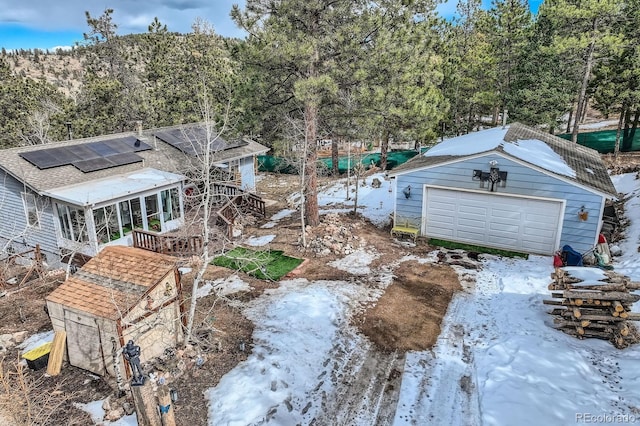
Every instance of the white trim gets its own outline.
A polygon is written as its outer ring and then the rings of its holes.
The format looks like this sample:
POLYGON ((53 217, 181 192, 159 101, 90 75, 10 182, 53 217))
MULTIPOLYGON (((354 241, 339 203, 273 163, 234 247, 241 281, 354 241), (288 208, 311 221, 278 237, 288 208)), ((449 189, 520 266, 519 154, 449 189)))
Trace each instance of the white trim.
POLYGON ((27 227, 34 229, 41 229, 42 213, 38 205, 38 201, 39 197, 35 193, 29 192, 21 192, 21 194, 27 227), (28 197, 32 199, 32 206, 35 211, 36 219, 36 223, 32 224, 30 220, 30 206, 27 204, 30 204, 27 199, 28 197))

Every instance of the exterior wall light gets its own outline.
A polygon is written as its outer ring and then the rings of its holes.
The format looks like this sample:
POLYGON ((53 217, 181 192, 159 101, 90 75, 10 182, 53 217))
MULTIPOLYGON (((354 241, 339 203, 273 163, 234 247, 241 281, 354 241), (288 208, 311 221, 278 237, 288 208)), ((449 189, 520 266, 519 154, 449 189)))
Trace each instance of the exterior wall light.
POLYGON ((409 185, 402 190, 404 191, 402 191, 406 199, 409 199, 411 196, 411 186, 409 185))

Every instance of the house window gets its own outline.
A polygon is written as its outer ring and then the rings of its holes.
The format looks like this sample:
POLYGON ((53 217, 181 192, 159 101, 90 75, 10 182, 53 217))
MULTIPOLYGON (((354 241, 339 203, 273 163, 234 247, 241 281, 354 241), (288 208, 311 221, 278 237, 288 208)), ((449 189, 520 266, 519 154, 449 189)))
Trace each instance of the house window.
POLYGON ((60 204, 57 204, 58 219, 61 227, 61 231, 63 238, 73 241, 82 242, 88 241, 88 236, 86 228, 84 210, 60 204))
POLYGON ((121 237, 121 235, 116 212, 116 205, 109 205, 107 206, 94 209, 93 214, 97 238, 100 243, 106 243, 117 239, 121 237))
POLYGON ((240 171, 240 160, 233 160, 229 162, 229 180, 231 181, 240 182, 241 178, 240 171))
POLYGON ((119 208, 122 227, 122 231, 124 235, 129 234, 134 229, 144 229, 142 217, 141 203, 139 198, 133 198, 135 199, 126 200, 119 203, 119 208))
POLYGON ((161 196, 162 210, 164 222, 180 218, 180 206, 179 193, 178 188, 171 188, 171 189, 162 191, 161 196))
POLYGON ((26 216, 28 226, 33 227, 40 227, 40 211, 39 211, 35 194, 31 193, 22 193, 22 197, 26 216))
POLYGON ((161 225, 159 216, 158 199, 157 194, 155 194, 144 197, 147 220, 148 229, 152 231, 161 231, 161 225))

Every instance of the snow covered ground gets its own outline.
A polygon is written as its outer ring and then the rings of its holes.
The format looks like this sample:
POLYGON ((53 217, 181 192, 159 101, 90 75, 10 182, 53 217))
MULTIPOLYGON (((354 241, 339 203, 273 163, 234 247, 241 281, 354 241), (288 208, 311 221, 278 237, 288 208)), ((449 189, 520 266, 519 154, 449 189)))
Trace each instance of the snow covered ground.
MULTIPOLYGON (((442 325, 441 334, 433 350, 371 358, 371 343, 349 324, 349 318, 361 311, 366 303, 377 300, 392 281, 390 269, 374 269, 369 265, 380 254, 370 251, 360 251, 333 263, 336 268, 357 272, 351 281, 311 281, 301 278, 284 281, 245 306, 245 314, 256 322, 251 356, 222 378, 218 385, 204 393, 209 403, 208 425, 308 424, 329 425, 522 425, 615 424, 640 423, 640 362, 640 345, 620 351, 607 342, 595 340, 581 341, 551 328, 543 299, 550 296, 547 288, 553 268, 551 257, 532 256, 527 260, 485 256, 481 271, 459 270, 464 290, 454 297, 442 325), (386 405, 377 378, 385 382, 392 368, 404 370, 396 404, 386 405)), ((620 246, 623 254, 614 260, 615 270, 640 282, 640 261, 637 250, 640 240, 640 208, 640 182, 633 173, 612 177, 617 190, 630 196, 625 207, 627 217, 633 219, 620 246)), ((359 187, 359 209, 375 223, 384 223, 393 209, 389 183, 380 175, 368 177, 366 186, 359 187), (383 181, 382 188, 373 189, 370 181, 375 177, 383 181)), ((348 210, 344 182, 323 190, 319 203, 325 212, 348 210)), ((201 290, 203 296, 207 291, 230 292, 247 289, 239 277, 233 276, 201 290)), ((279 220, 293 212, 286 210, 270 218, 268 227, 276 226, 279 220)), ((273 238, 267 236, 248 240, 254 247, 268 244, 273 238)), ((84 408, 101 418, 101 404, 86 404, 84 408)), ((579 273, 599 278, 600 269, 581 268, 579 273)), ((112 424, 124 426, 136 424, 134 415, 112 424)), ((419 262, 436 262, 435 253, 427 253, 419 262)))
MULTIPOLYGON (((363 308, 364 303, 377 299, 391 280, 391 274, 368 268, 376 254, 363 252, 336 262, 334 266, 367 274, 378 274, 378 287, 365 286, 356 279, 348 282, 308 281, 302 278, 282 282, 278 289, 270 290, 247 306, 245 313, 255 321, 253 354, 224 377, 217 386, 207 391, 210 425, 307 424, 313 420, 318 424, 344 424, 367 425, 377 422, 401 425, 523 425, 610 424, 640 421, 640 397, 637 381, 640 376, 640 346, 619 350, 604 341, 581 341, 550 328, 550 319, 542 300, 550 295, 547 289, 553 268, 551 257, 532 256, 527 260, 485 256, 481 270, 470 278, 468 270, 460 272, 466 290, 454 297, 444 321, 441 336, 432 351, 409 353, 406 357, 398 403, 390 417, 379 416, 385 407, 377 406, 376 396, 365 393, 358 405, 349 410, 336 410, 335 405, 341 404, 341 382, 357 381, 357 372, 365 363, 369 343, 349 325, 349 318, 363 308), (328 407, 341 415, 330 420, 322 415, 328 407)), ((388 181, 381 188, 361 187, 359 195, 364 214, 379 223, 387 218, 391 210, 388 181)), ((640 233, 640 224, 632 222, 625 241, 620 244, 624 254, 614 260, 617 271, 640 281, 640 262, 637 251, 640 233)), ((626 205, 626 215, 632 219, 640 216, 640 182, 631 174, 613 177, 618 191, 633 195, 626 205)), ((325 190, 319 204, 327 209, 337 202, 347 204, 344 183, 325 190)), ((434 256, 428 253, 422 261, 434 261, 434 256)), ((584 269, 584 273, 600 274, 599 270, 584 269)))

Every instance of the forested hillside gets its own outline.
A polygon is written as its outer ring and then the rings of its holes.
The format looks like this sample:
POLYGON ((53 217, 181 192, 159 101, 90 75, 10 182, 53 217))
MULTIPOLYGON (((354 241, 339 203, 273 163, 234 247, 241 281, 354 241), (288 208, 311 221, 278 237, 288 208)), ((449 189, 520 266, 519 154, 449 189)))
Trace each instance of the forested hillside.
POLYGON ((434 2, 427 0, 346 1, 286 0, 275 2, 248 0, 245 8, 231 11, 235 22, 250 34, 245 40, 218 37, 206 21, 197 21, 189 34, 172 33, 157 18, 143 34, 118 36, 111 9, 97 17, 88 15, 84 44, 69 51, 2 51, 0 62, 0 146, 6 147, 80 137, 131 130, 140 122, 147 128, 202 120, 207 114, 226 135, 247 134, 281 150, 300 140, 338 139, 361 139, 381 141, 384 153, 389 140, 411 140, 427 144, 442 136, 462 134, 480 126, 499 123, 505 110, 510 120, 540 126, 551 132, 577 131, 588 106, 608 118, 621 120, 623 151, 639 120, 640 72, 639 48, 640 0, 604 1, 547 0, 536 15, 531 14, 526 0, 495 0, 489 10, 481 9, 479 0, 462 0, 457 18, 448 21, 436 15, 434 2))

